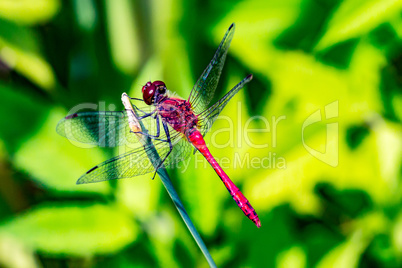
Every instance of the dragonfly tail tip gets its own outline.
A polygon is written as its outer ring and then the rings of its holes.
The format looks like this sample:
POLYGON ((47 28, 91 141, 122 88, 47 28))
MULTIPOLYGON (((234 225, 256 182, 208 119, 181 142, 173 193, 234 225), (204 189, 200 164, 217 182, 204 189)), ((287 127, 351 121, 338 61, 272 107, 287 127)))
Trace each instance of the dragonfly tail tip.
POLYGON ((254 219, 253 220, 253 221, 257 227, 258 228, 262 227, 261 226, 261 223, 258 217, 254 219))

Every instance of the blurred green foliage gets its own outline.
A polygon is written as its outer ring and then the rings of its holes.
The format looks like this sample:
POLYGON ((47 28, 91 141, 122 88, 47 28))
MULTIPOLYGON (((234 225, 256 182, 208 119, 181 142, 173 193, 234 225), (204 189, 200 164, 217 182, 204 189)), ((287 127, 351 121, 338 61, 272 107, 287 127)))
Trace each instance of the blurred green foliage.
POLYGON ((250 72, 255 79, 230 102, 206 138, 216 159, 229 158, 227 172, 243 191, 260 216, 262 226, 259 230, 240 212, 211 168, 200 164, 199 153, 192 158, 187 169, 172 169, 170 173, 189 213, 204 239, 218 267, 402 267, 401 159, 402 145, 402 0, 177 1, 83 0, 62 1, 54 0, 0 1, 0 267, 206 267, 206 262, 158 180, 150 181, 150 175, 123 180, 76 186, 75 182, 82 173, 120 151, 78 147, 55 133, 56 123, 80 104, 93 105, 96 110, 123 110, 120 100, 123 91, 140 98, 140 87, 148 80, 164 80, 171 90, 184 97, 188 96, 193 84, 207 65, 228 26, 234 21, 237 28, 217 92, 216 100, 250 72), (332 166, 311 155, 304 144, 325 154, 325 143, 334 144, 338 154, 332 166), (261 159, 270 156, 270 167, 234 166, 236 156, 261 159), (303 129, 304 122, 317 111, 321 111, 322 121, 303 129), (249 129, 268 129, 262 118, 266 118, 270 124, 269 131, 242 132, 249 117, 249 129), (324 107, 335 103, 339 114, 327 120, 325 114, 335 111, 324 107), (247 136, 256 144, 269 144, 266 148, 256 148, 247 142, 247 136), (234 121, 234 132, 220 131, 231 127, 227 117, 234 121), (273 130, 273 120, 284 117, 273 130), (336 131, 327 131, 329 124, 335 124, 336 131))

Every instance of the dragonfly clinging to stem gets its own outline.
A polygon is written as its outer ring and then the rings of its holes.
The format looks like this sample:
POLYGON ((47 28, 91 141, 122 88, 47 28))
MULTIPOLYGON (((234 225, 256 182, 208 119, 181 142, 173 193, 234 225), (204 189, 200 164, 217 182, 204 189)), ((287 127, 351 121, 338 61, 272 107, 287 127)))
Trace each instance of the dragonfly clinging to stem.
POLYGON ((207 160, 220 178, 239 207, 249 219, 253 221, 257 227, 262 226, 257 214, 247 199, 220 166, 210 152, 203 138, 229 100, 247 83, 251 81, 253 75, 248 75, 215 104, 208 106, 214 95, 234 32, 235 27, 233 23, 227 31, 213 58, 194 86, 187 100, 171 94, 163 81, 148 81, 142 88, 143 100, 147 106, 143 108, 127 108, 127 94, 123 94, 123 102, 126 106, 126 110, 117 112, 84 112, 71 114, 60 121, 57 127, 58 133, 72 140, 107 147, 111 147, 130 144, 134 149, 104 162, 92 168, 79 178, 78 184, 133 177, 155 171, 163 164, 169 164, 176 163, 191 156, 192 152, 199 151, 207 160), (152 146, 145 147, 138 143, 137 135, 145 135, 151 138, 153 142, 152 146), (148 157, 147 150, 153 150, 156 149, 162 160, 157 163, 153 159, 148 157), (145 130, 134 127, 130 122, 140 119, 144 126, 145 130))

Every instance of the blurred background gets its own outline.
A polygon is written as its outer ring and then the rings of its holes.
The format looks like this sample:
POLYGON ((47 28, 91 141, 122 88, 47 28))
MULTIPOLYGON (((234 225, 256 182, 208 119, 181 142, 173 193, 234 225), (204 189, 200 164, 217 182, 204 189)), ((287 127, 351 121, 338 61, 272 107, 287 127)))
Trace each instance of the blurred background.
POLYGON ((189 214, 211 253, 218 267, 402 267, 401 159, 402 135, 402 0, 183 1, 77 0, 0 0, 0 267, 207 267, 207 263, 185 226, 159 179, 151 180, 151 174, 123 180, 76 186, 75 181, 90 168, 119 153, 119 149, 87 148, 73 144, 55 132, 57 122, 78 107, 91 107, 96 110, 124 110, 120 99, 123 92, 139 98, 141 86, 149 80, 163 80, 171 90, 185 98, 211 59, 223 35, 232 22, 236 22, 236 30, 216 94, 216 100, 250 72, 255 77, 227 106, 206 138, 216 159, 226 159, 225 170, 248 198, 261 218, 262 226, 259 230, 240 211, 210 166, 202 165, 200 154, 193 156, 187 167, 168 170, 189 214), (265 158, 265 164, 251 163, 265 158), (256 130, 244 134, 246 127, 256 130))

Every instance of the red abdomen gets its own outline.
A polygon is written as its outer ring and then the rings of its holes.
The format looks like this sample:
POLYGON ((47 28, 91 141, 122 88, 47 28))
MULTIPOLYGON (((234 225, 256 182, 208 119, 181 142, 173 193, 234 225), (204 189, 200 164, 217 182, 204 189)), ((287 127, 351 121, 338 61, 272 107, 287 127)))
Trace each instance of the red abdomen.
POLYGON ((248 218, 253 221, 255 225, 259 228, 261 224, 257 214, 247 199, 238 188, 230 179, 210 153, 201 134, 198 130, 195 130, 189 134, 187 138, 204 156, 211 165, 218 175, 239 207, 248 218))

